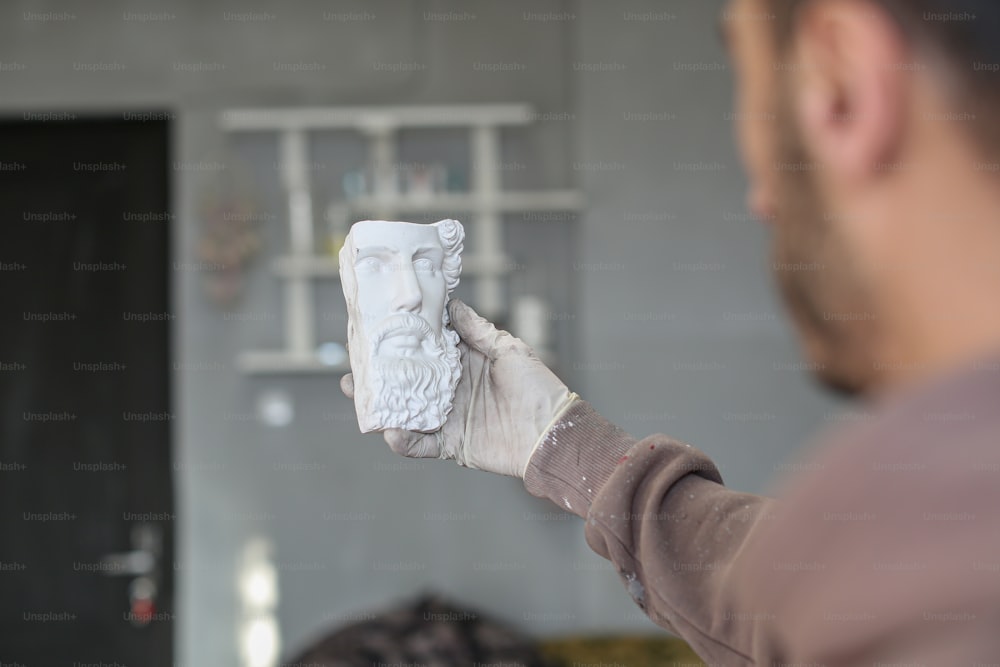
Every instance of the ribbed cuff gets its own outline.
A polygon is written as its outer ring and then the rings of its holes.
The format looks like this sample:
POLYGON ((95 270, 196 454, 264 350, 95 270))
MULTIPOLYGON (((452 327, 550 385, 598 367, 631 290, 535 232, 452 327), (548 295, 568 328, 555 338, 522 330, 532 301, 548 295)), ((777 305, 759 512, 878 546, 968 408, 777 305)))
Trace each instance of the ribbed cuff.
POLYGON ((623 430, 605 419, 586 401, 578 399, 548 431, 530 458, 524 474, 524 486, 533 495, 549 499, 557 505, 585 518, 589 510, 592 500, 600 491, 624 455, 637 441, 623 430))

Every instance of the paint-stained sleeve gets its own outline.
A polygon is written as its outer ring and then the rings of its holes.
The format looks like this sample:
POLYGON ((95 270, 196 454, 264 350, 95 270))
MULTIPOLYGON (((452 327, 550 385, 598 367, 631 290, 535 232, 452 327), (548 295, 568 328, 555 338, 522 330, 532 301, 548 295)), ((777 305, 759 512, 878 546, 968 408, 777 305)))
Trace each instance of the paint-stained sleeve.
POLYGON ((739 609, 732 573, 741 554, 769 516, 773 500, 726 489, 717 468, 708 457, 694 447, 660 434, 637 440, 600 416, 588 403, 582 401, 573 406, 548 434, 531 458, 525 474, 525 486, 532 495, 544 497, 584 518, 586 540, 594 551, 613 562, 629 594, 655 623, 683 637, 707 663, 731 666, 753 664, 754 644, 763 638, 751 609, 739 609))

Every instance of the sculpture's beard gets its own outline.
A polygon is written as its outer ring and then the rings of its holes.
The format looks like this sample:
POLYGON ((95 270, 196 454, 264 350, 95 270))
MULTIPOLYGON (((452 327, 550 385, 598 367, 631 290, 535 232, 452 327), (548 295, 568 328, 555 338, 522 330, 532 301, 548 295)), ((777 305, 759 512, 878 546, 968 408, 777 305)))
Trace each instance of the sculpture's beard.
POLYGON ((423 318, 408 313, 395 316, 369 337, 369 349, 372 355, 369 365, 373 415, 382 428, 399 428, 415 431, 435 431, 442 425, 451 409, 453 396, 461 371, 460 354, 457 333, 444 327, 441 335, 436 334, 423 318), (379 348, 388 337, 401 331, 412 332, 420 337, 422 344, 420 353, 410 357, 379 355, 379 348))

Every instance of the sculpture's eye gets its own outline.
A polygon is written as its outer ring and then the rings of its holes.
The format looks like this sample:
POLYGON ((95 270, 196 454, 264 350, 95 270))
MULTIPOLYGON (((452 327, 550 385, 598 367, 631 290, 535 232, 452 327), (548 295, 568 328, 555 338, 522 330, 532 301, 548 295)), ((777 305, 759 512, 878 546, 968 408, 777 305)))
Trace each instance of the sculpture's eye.
POLYGON ((434 265, 433 261, 427 258, 419 258, 413 261, 414 270, 420 272, 434 272, 434 265))
POLYGON ((381 269, 382 263, 378 258, 369 256, 358 261, 355 268, 359 270, 376 272, 381 269))

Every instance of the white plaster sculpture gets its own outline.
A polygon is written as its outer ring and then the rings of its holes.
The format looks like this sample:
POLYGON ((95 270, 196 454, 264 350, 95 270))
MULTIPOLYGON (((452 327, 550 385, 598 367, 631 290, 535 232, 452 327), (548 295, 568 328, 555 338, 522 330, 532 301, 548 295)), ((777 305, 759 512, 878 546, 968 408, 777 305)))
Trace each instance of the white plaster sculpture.
POLYGON ((340 274, 348 311, 348 346, 355 390, 355 404, 359 426, 362 433, 393 428, 426 432, 439 430, 449 413, 461 370, 458 336, 448 325, 447 299, 460 280, 464 230, 460 223, 450 219, 431 224, 385 221, 363 221, 353 224, 339 256, 340 274))

